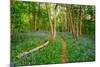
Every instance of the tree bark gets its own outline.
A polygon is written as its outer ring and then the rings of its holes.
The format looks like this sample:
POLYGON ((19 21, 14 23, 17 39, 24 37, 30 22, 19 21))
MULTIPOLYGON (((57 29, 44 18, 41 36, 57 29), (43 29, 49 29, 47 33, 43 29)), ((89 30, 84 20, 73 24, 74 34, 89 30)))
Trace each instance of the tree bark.
POLYGON ((82 9, 80 4, 80 22, 79 31, 79 35, 82 35, 82 14, 81 11, 82 13, 81 9, 82 9))
POLYGON ((36 22, 37 16, 33 14, 32 26, 32 31, 35 32, 36 30, 36 22))
POLYGON ((51 11, 50 9, 49 6, 50 8, 49 4, 45 4, 48 12, 48 21, 50 26, 51 34, 51 39, 53 42, 54 38, 55 35, 54 34, 54 27, 51 20, 51 13, 50 15, 51 11))
POLYGON ((75 39, 75 25, 73 21, 73 17, 72 12, 73 14, 72 10, 72 6, 70 5, 66 5, 68 6, 68 10, 70 22, 69 25, 70 23, 70 31, 72 34, 75 39))

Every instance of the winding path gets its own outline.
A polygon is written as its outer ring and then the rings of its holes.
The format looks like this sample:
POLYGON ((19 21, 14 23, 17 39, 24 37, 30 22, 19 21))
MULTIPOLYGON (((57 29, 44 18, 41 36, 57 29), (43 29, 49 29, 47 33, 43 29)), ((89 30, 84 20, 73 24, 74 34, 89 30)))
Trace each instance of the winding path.
POLYGON ((67 51, 67 46, 66 42, 65 42, 63 37, 61 37, 61 63, 67 63, 68 61, 67 54, 65 53, 67 53, 66 49, 67 51))

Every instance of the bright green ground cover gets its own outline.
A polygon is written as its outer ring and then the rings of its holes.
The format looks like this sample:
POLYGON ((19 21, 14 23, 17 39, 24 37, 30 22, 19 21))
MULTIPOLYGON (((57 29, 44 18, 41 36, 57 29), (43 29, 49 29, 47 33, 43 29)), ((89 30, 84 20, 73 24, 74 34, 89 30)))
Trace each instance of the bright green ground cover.
MULTIPOLYGON (((14 63, 16 66, 27 65, 31 65, 44 64, 48 64, 61 63, 61 37, 59 36, 57 36, 56 41, 53 43, 49 42, 51 43, 47 44, 49 45, 37 51, 27 55, 23 57, 18 59, 17 57, 16 59, 16 55, 18 55, 20 53, 27 51, 36 47, 40 45, 44 42, 44 40, 48 39, 48 35, 40 35, 34 34, 36 35, 27 34, 19 35, 19 34, 15 36, 10 37, 12 38, 11 41, 11 62, 12 66, 14 63)), ((60 33, 59 35, 63 36, 65 41, 67 45, 66 54, 68 58, 67 57, 69 63, 70 62, 77 62, 90 61, 94 61, 95 59, 95 45, 94 40, 90 39, 88 38, 90 37, 84 36, 79 37, 77 40, 73 40, 75 39, 68 33, 60 33)))
POLYGON ((68 56, 68 62, 80 62, 93 61, 95 60, 95 42, 94 41, 96 40, 92 39, 91 39, 87 36, 81 36, 79 37, 75 40, 70 34, 66 33, 62 34, 61 34, 64 38, 67 44, 67 50, 65 50, 69 53, 68 54, 66 53, 68 56), (67 35, 66 36, 66 34, 67 34, 67 35))
POLYGON ((38 36, 34 35, 36 36, 32 35, 18 35, 14 37, 12 37, 11 46, 12 46, 11 50, 12 50, 11 56, 12 60, 11 58, 12 63, 16 63, 14 64, 18 66, 21 65, 25 65, 40 64, 47 64, 56 63, 60 63, 61 61, 61 56, 60 58, 61 50, 60 38, 58 36, 56 42, 52 43, 49 43, 48 46, 44 47, 44 48, 39 50, 39 51, 34 52, 23 57, 18 59, 17 57, 16 59, 16 55, 20 53, 34 48, 38 46, 39 44, 39 43, 43 42, 46 38, 47 40, 47 36, 38 36))

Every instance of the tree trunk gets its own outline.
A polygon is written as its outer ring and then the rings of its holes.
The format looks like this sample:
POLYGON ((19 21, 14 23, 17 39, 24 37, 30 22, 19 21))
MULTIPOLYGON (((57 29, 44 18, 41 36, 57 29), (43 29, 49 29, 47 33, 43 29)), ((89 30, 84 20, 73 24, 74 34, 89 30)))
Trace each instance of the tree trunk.
POLYGON ((35 32, 36 30, 36 24, 37 20, 36 22, 37 16, 35 15, 37 14, 33 15, 32 26, 32 31, 35 32))
POLYGON ((40 3, 38 3, 38 18, 37 23, 38 21, 37 27, 37 31, 39 31, 41 27, 40 26, 40 13, 39 15, 40 11, 40 7, 41 9, 40 3))
POLYGON ((81 8, 81 4, 80 6, 80 20, 79 31, 79 35, 82 35, 82 14, 81 11, 82 13, 81 8))
POLYGON ((70 5, 66 5, 68 6, 68 10, 70 22, 69 25, 70 23, 70 31, 72 34, 75 39, 75 25, 73 21, 73 17, 72 12, 73 14, 72 10, 72 6, 70 5))
POLYGON ((49 4, 45 4, 48 12, 48 21, 50 25, 51 35, 51 40, 53 41, 55 37, 54 32, 55 30, 51 20, 51 13, 50 15, 51 11, 50 9, 49 6, 50 8, 49 4))
POLYGON ((46 6, 48 13, 48 20, 50 25, 51 35, 51 39, 54 43, 56 36, 56 10, 55 13, 55 17, 54 24, 51 20, 51 9, 49 8, 51 8, 50 4, 46 4, 46 6))
POLYGON ((57 8, 57 4, 55 7, 55 20, 53 26, 54 26, 53 29, 53 42, 56 38, 56 8, 57 10, 56 6, 57 8))
MULTIPOLYGON (((80 17, 79 19, 80 15, 79 12, 80 14, 80 10, 79 6, 74 10, 78 13, 75 14, 77 14, 76 18, 75 15, 73 16, 75 24, 76 24, 75 27, 76 29, 75 34, 76 38, 79 37, 79 29, 80 17)), ((74 12, 73 11, 73 13, 74 13, 74 12)))

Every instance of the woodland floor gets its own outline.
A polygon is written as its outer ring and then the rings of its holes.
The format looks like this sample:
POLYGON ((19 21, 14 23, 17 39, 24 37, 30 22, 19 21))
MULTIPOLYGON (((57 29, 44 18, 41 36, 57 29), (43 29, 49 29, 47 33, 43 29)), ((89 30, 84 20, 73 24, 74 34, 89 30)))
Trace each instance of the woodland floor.
POLYGON ((71 34, 66 32, 67 33, 59 32, 57 34, 56 41, 54 43, 50 43, 45 47, 35 52, 33 52, 20 58, 16 58, 16 54, 17 56, 18 54, 23 52, 28 51, 31 49, 38 47, 36 46, 41 46, 39 45, 45 41, 43 40, 47 40, 49 37, 50 33, 46 32, 37 32, 33 33, 19 33, 13 36, 11 36, 11 63, 12 67, 15 66, 31 65, 44 64, 53 64, 64 63, 77 62, 94 61, 95 59, 95 40, 93 36, 91 39, 87 36, 89 35, 80 36, 82 37, 77 38, 77 40, 74 40, 74 39, 71 34))
POLYGON ((67 48, 67 45, 62 36, 61 38, 61 50, 62 48, 61 53, 62 51, 61 56, 62 60, 61 61, 62 63, 66 63, 68 61, 67 54, 67 50, 66 52, 67 48))

